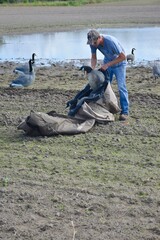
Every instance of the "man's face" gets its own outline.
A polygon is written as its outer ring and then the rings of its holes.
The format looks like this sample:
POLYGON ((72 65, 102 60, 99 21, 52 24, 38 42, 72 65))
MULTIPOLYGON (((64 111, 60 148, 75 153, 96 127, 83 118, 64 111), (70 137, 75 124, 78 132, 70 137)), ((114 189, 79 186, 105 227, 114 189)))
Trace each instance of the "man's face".
POLYGON ((100 38, 96 39, 95 39, 92 44, 93 46, 97 47, 99 44, 99 40, 100 38))

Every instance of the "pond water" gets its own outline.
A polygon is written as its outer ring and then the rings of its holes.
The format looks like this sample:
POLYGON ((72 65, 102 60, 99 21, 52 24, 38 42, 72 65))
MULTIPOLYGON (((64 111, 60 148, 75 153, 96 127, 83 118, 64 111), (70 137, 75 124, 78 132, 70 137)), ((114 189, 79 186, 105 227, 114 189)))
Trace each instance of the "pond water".
MULTIPOLYGON (((45 33, 25 35, 20 35, 4 36, 0 37, 0 61, 21 61, 28 60, 31 56, 34 51, 37 56, 37 60, 44 63, 47 61, 53 62, 58 61, 67 61, 79 59, 90 59, 90 47, 86 44, 87 38, 86 40, 87 33, 89 29, 84 30, 80 30, 67 32, 61 32, 45 33)), ((124 47, 127 54, 130 53, 133 46, 136 50, 135 51, 136 62, 159 60, 160 58, 160 27, 148 27, 146 28, 126 28, 100 29, 96 29, 102 34, 108 34, 117 37, 124 47)), ((100 53, 98 53, 98 58, 103 60, 103 55, 100 53)))

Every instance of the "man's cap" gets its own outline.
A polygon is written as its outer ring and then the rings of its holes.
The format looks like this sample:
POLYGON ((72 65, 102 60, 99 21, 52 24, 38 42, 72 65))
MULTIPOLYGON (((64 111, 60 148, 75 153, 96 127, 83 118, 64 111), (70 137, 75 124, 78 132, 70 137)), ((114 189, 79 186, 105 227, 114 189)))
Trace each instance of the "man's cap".
POLYGON ((99 32, 98 32, 95 30, 90 30, 87 35, 87 44, 92 45, 93 45, 96 40, 97 40, 100 35, 99 32))

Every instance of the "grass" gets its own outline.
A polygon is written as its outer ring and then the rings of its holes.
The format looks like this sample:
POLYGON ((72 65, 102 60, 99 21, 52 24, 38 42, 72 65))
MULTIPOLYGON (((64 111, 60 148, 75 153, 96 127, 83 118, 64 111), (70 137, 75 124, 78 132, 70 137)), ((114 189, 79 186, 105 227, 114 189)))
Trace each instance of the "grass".
MULTIPOLYGON (((32 0, 30 1, 26 0, 22 1, 14 2, 14 0, 10 2, 11 3, 1 0, 0 0, 0 4, 2 5, 21 6, 67 6, 79 6, 91 4, 97 4, 101 3, 110 4, 120 4, 124 3, 129 4, 149 4, 150 2, 150 0, 140 0, 142 1, 135 0, 134 2, 129 0, 78 0, 54 1, 40 1, 32 0)), ((152 4, 157 3, 158 5, 159 1, 157 0, 152 0, 152 4)))
MULTIPOLYGON (((17 3, 13 1, 14 2, 9 4, 9 5, 22 6, 79 6, 88 4, 92 4, 105 2, 107 1, 101 0, 78 0, 74 1, 76 0, 64 1, 37 1, 35 0, 31 1, 25 0, 26 1, 18 2, 17 3)), ((3 4, 8 5, 8 3, 4 2, 4 4, 2 0, 2 2, 3 4)))
POLYGON ((131 136, 133 137, 123 135, 117 136, 116 134, 108 135, 101 133, 97 138, 97 133, 90 132, 86 135, 66 136, 61 136, 53 138, 25 138, 14 131, 13 134, 2 135, 1 146, 3 150, 0 154, 1 164, 1 168, 8 171, 8 167, 15 171, 19 170, 27 172, 30 179, 34 180, 34 171, 46 173, 49 176, 57 175, 66 178, 68 182, 71 177, 77 179, 81 182, 92 182, 98 184, 112 182, 112 184, 120 183, 126 185, 135 185, 154 183, 156 188, 160 187, 156 181, 159 173, 158 153, 152 151, 159 143, 158 137, 152 138, 146 138, 138 136, 131 136))
MULTIPOLYGON (((17 131, 15 124, 16 117, 26 115, 26 112, 34 106, 41 111, 46 111, 46 107, 48 103, 45 96, 46 92, 38 95, 31 102, 31 98, 37 92, 26 91, 22 91, 18 98, 13 98, 16 94, 8 95, 7 101, 4 99, 5 110, 8 115, 8 123, 0 126, 1 134, 0 145, 1 143, 0 161, 3 172, 3 177, 2 186, 5 178, 12 179, 11 182, 16 180, 23 179, 34 181, 35 176, 37 181, 43 181, 46 174, 51 182, 56 181, 59 176, 59 183, 70 185, 73 180, 80 188, 81 184, 88 187, 88 183, 94 186, 106 184, 115 185, 121 184, 126 187, 134 188, 135 186, 139 188, 144 187, 151 186, 157 191, 160 187, 158 180, 159 176, 159 169, 160 165, 158 151, 160 142, 159 135, 160 126, 158 124, 159 118, 157 105, 159 97, 158 92, 152 93, 151 89, 155 90, 155 84, 150 79, 150 75, 145 76, 146 81, 139 81, 139 78, 135 78, 134 83, 130 79, 129 72, 127 72, 130 92, 131 102, 131 120, 128 126, 123 126, 117 122, 105 126, 101 125, 97 125, 94 129, 86 134, 75 135, 71 136, 59 136, 48 138, 39 137, 35 138, 29 138, 17 131), (143 88, 140 87, 143 82, 143 88), (24 98, 26 100, 24 105, 24 98)), ((47 96, 50 103, 53 99, 53 93, 47 96)), ((136 68, 129 71, 139 71, 136 68)), ((64 84, 66 88, 69 86, 64 84)), ((64 92, 69 91, 65 89, 64 92)))

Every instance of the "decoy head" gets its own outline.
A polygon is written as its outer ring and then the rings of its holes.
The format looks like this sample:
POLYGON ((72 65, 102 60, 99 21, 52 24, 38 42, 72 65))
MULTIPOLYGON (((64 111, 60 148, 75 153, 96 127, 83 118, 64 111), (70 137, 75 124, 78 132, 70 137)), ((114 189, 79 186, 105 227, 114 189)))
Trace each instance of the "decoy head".
POLYGON ((135 52, 133 51, 137 49, 133 48, 132 48, 132 54, 135 52))
POLYGON ((83 66, 78 70, 84 70, 84 72, 89 73, 93 70, 90 66, 83 66))
POLYGON ((37 56, 34 52, 32 55, 32 63, 36 62, 35 61, 35 56, 37 56))

